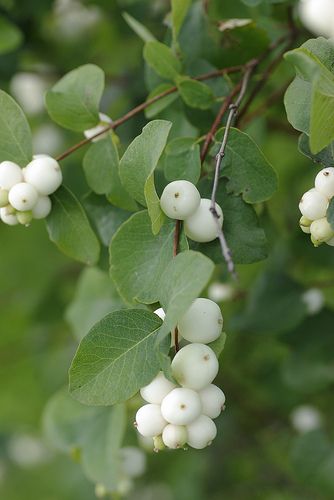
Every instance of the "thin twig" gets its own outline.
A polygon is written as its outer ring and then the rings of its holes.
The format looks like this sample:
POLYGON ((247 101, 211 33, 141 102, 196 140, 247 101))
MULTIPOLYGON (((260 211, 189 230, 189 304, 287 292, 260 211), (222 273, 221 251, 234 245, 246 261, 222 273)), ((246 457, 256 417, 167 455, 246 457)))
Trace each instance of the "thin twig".
MULTIPOLYGON (((181 224, 182 224, 180 220, 176 220, 175 225, 174 235, 173 246, 173 257, 176 257, 178 253, 180 236, 181 228, 181 224)), ((179 340, 178 329, 179 328, 175 327, 174 332, 174 337, 175 352, 176 354, 179 350, 179 340)))
MULTIPOLYGON (((156 102, 165 97, 177 91, 178 90, 177 86, 173 86, 161 93, 142 103, 134 108, 118 119, 114 121, 89 138, 85 138, 65 151, 56 158, 58 161, 62 160, 80 148, 86 145, 99 136, 104 134, 110 130, 114 130, 124 123, 156 102)), ((238 72, 243 69, 243 65, 239 65, 209 72, 193 78, 194 80, 203 81, 219 77, 224 75, 238 72)))

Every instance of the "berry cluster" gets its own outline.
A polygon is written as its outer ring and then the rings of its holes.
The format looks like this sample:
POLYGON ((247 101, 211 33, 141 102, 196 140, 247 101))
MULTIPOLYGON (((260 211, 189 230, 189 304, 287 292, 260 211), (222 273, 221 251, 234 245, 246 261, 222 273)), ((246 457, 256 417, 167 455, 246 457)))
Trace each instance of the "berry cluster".
POLYGON ((330 167, 322 170, 318 173, 315 179, 315 187, 306 192, 302 197, 299 206, 300 212, 303 213, 299 223, 303 232, 311 235, 311 241, 316 247, 323 243, 326 243, 331 246, 334 246, 334 231, 326 218, 326 214, 329 202, 334 196, 334 167, 330 167))
POLYGON ((41 219, 47 217, 51 210, 51 201, 48 195, 52 194, 58 189, 62 182, 62 173, 58 162, 54 159, 47 155, 36 155, 33 159, 26 167, 22 169, 16 163, 9 161, 3 161, 0 165, 0 217, 3 222, 9 225, 14 225, 18 224, 29 225, 32 219, 41 219))
POLYGON ((146 386, 140 390, 141 396, 147 403, 138 410, 135 424, 139 433, 143 436, 153 438, 157 450, 165 446, 172 449, 181 448, 187 444, 195 449, 201 449, 211 444, 217 433, 216 426, 212 419, 219 417, 225 403, 225 396, 222 390, 212 383, 218 372, 219 366, 217 358, 213 350, 206 344, 215 340, 221 335, 223 320, 219 306, 213 301, 203 298, 198 298, 193 303, 179 322, 178 329, 180 336, 190 343, 181 348, 176 354, 171 365, 172 373, 178 385, 170 381, 161 372, 146 386))
MULTIPOLYGON (((170 183, 166 186, 161 196, 160 205, 163 212, 170 218, 184 221, 184 229, 187 236, 192 240, 198 242, 209 242, 215 239, 218 235, 217 223, 211 212, 211 199, 201 198, 200 194, 195 185, 188 181, 184 180, 178 180, 170 183)), ((223 213, 221 208, 216 202, 215 207, 217 213, 220 226, 223 224, 223 213)))

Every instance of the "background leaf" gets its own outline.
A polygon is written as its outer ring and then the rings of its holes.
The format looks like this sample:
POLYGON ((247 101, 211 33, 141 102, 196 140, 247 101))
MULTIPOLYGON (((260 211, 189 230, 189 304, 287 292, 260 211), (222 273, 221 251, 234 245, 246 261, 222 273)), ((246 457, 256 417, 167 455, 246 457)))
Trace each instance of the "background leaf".
POLYGON ((179 60, 168 46, 162 43, 155 41, 150 41, 145 44, 144 51, 143 55, 145 60, 154 70, 158 75, 165 79, 172 80, 180 73, 181 69, 181 64, 179 60))
POLYGON ((187 180, 195 184, 197 183, 200 177, 201 170, 200 151, 199 145, 195 143, 195 139, 188 137, 178 137, 169 142, 165 150, 164 163, 164 175, 168 181, 179 180, 187 180))
POLYGON ((187 105, 193 108, 203 109, 209 109, 213 105, 214 101, 214 96, 212 91, 210 87, 202 82, 198 81, 185 77, 179 77, 177 80, 177 84, 179 92, 182 98, 187 105))
POLYGON ((22 33, 18 27, 14 24, 13 24, 4 17, 0 15, 0 54, 5 54, 14 50, 22 43, 23 38, 22 33))

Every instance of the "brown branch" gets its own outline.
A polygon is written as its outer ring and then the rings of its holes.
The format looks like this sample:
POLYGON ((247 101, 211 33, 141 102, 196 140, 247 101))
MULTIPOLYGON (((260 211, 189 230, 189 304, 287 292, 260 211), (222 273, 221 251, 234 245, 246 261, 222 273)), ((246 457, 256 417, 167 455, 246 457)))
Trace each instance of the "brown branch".
MULTIPOLYGON (((156 102, 165 97, 178 91, 177 85, 170 88, 146 101, 137 106, 118 119, 114 121, 89 138, 85 138, 65 151, 55 159, 59 161, 62 160, 80 148, 86 145, 96 138, 112 129, 114 130, 124 123, 156 102)), ((213 71, 194 77, 195 80, 202 81, 212 79, 221 76, 241 71, 243 68, 242 64, 222 69, 213 71)))

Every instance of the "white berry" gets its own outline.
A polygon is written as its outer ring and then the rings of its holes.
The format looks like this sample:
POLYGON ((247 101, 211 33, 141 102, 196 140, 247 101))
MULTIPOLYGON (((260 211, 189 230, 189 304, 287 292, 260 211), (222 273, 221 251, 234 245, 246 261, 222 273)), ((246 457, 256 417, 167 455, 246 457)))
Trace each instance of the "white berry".
POLYGON ((218 372, 219 366, 217 358, 213 350, 207 345, 200 343, 195 343, 187 345, 178 351, 173 360, 171 365, 173 375, 180 385, 195 390, 200 390, 213 381, 218 372))
POLYGON ((214 384, 211 384, 199 391, 199 395, 202 405, 202 414, 203 414, 213 419, 217 418, 221 412, 224 407, 226 398, 222 390, 214 384))
POLYGON ((302 231, 307 234, 310 234, 311 231, 310 228, 312 221, 304 216, 302 216, 299 221, 299 224, 302 231))
POLYGON ((127 476, 131 478, 139 477, 145 472, 146 466, 146 456, 144 452, 137 447, 132 446, 128 446, 120 449, 121 471, 127 476))
MULTIPOLYGON (((103 113, 99 113, 99 118, 100 120, 97 126, 91 128, 84 131, 84 135, 87 139, 91 139, 92 137, 98 133, 103 131, 106 127, 107 126, 112 123, 112 122, 111 118, 107 115, 103 113)), ((96 142, 100 140, 105 138, 108 134, 109 130, 104 133, 102 133, 96 137, 92 139, 92 142, 96 142)))
POLYGON ((161 404, 161 412, 165 420, 169 423, 177 425, 185 425, 195 420, 201 413, 202 405, 198 393, 193 390, 186 388, 175 388, 164 398, 161 404))
POLYGON ((315 188, 320 192, 330 199, 334 196, 334 167, 330 167, 328 168, 322 169, 317 175, 315 179, 315 188))
POLYGON ((49 156, 45 155, 38 155, 26 166, 24 174, 26 182, 32 184, 41 195, 50 195, 58 189, 62 182, 62 173, 59 165, 57 161, 49 156))
POLYGON ((188 181, 184 180, 178 180, 170 183, 166 186, 161 196, 160 203, 162 211, 169 217, 173 219, 184 220, 195 213, 199 206, 201 200, 200 195, 195 185, 188 181))
POLYGON ((44 218, 48 216, 51 210, 52 206, 50 198, 47 196, 42 196, 44 195, 40 196, 39 196, 36 204, 33 208, 32 210, 32 214, 34 219, 40 219, 44 218))
POLYGON ((13 226, 19 224, 17 217, 15 214, 11 214, 7 212, 7 208, 5 207, 1 208, 0 209, 0 217, 3 222, 8 225, 13 226))
POLYGON ((313 315, 319 313, 320 311, 323 307, 325 303, 325 299, 323 291, 317 288, 310 288, 302 294, 301 298, 305 305, 307 310, 308 314, 313 315))
POLYGON ((36 203, 38 199, 38 194, 34 186, 26 182, 22 182, 13 186, 9 192, 8 198, 10 203, 16 210, 23 211, 28 211, 32 209, 36 203))
POLYGON ((137 411, 136 416, 136 424, 138 432, 145 437, 153 437, 161 434, 164 428, 167 424, 161 413, 160 405, 154 404, 148 404, 143 406, 137 411))
POLYGON ((322 243, 330 239, 334 236, 334 232, 331 226, 327 220, 324 216, 323 218, 313 221, 310 227, 310 232, 312 236, 314 241, 318 243, 322 243))
POLYGON ((187 426, 187 435, 188 433, 187 443, 193 448, 198 449, 202 449, 210 445, 217 435, 217 431, 215 423, 206 415, 202 415, 193 422, 187 426))
MULTIPOLYGON (((188 237, 194 241, 199 242, 209 242, 214 240, 218 235, 217 220, 210 211, 211 205, 211 200, 202 198, 199 206, 195 213, 186 219, 184 225, 185 232, 188 237)), ((220 227, 223 225, 223 213, 221 208, 216 202, 215 206, 219 219, 218 219, 220 227)))
POLYGON ((164 376, 163 372, 159 372, 157 376, 146 386, 140 389, 140 393, 143 399, 149 403, 160 404, 167 394, 169 394, 176 386, 164 376))
POLYGON ((183 338, 184 338, 190 342, 196 342, 206 344, 211 342, 217 339, 221 333, 223 324, 223 318, 220 308, 216 303, 209 299, 203 298, 197 298, 192 304, 178 323, 178 328, 183 338))
POLYGON ((21 168, 13 162, 9 161, 4 161, 0 163, 0 188, 9 191, 14 185, 23 181, 23 177, 21 168))
POLYGON ((164 320, 166 315, 162 307, 159 308, 154 311, 154 315, 155 313, 160 319, 164 320))
POLYGON ((164 443, 168 448, 175 449, 180 448, 186 444, 187 440, 187 431, 185 426, 169 424, 164 428, 162 435, 162 439, 164 443))
POLYGON ((314 188, 312 188, 303 195, 299 204, 299 209, 302 214, 307 218, 313 221, 321 218, 325 217, 328 205, 328 198, 314 188))
POLYGON ((316 35, 322 35, 326 37, 330 37, 334 36, 334 29, 333 25, 334 17, 334 7, 333 0, 301 0, 299 3, 299 14, 304 26, 316 35))

